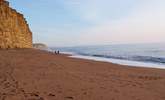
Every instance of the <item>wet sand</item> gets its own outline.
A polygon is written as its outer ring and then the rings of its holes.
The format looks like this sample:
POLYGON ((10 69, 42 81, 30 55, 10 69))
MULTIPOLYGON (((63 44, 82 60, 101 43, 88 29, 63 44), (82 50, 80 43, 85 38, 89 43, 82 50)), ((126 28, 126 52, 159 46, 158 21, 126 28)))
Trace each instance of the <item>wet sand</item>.
POLYGON ((57 55, 43 51, 36 50, 30 49, 19 49, 15 50, 0 50, 0 100, 165 100, 165 70, 162 69, 144 68, 131 67, 102 62, 72 58, 67 57, 67 55, 57 55))

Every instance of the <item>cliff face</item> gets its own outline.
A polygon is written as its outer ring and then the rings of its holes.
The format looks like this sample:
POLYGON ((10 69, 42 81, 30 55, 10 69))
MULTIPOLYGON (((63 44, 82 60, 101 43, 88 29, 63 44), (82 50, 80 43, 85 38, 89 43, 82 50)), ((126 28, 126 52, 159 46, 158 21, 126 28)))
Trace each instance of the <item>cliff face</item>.
POLYGON ((31 32, 27 23, 22 14, 19 13, 15 10, 9 7, 9 2, 2 0, 0 0, 0 48, 32 48, 32 32, 31 32))

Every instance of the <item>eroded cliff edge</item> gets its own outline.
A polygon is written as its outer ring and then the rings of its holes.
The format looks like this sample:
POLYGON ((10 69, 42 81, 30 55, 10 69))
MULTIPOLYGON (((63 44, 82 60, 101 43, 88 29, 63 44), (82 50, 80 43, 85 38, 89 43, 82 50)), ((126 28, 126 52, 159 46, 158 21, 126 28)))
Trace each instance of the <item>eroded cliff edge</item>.
POLYGON ((0 48, 32 48, 32 33, 29 28, 29 26, 26 21, 23 15, 19 13, 14 9, 13 9, 9 6, 9 2, 4 0, 0 0, 0 48))

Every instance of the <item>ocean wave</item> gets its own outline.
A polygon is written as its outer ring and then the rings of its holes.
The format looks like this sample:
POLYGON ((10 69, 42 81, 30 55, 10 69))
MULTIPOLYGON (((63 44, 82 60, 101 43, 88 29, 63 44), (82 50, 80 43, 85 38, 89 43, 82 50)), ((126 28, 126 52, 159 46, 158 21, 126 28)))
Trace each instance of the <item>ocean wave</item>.
POLYGON ((161 58, 149 56, 136 56, 132 58, 134 59, 132 60, 141 61, 148 62, 161 63, 165 64, 165 58, 161 58))
POLYGON ((107 58, 117 59, 124 60, 137 61, 146 62, 157 63, 161 64, 165 64, 165 58, 161 58, 149 56, 118 56, 108 55, 94 54, 79 53, 78 52, 79 55, 88 56, 98 57, 107 58))

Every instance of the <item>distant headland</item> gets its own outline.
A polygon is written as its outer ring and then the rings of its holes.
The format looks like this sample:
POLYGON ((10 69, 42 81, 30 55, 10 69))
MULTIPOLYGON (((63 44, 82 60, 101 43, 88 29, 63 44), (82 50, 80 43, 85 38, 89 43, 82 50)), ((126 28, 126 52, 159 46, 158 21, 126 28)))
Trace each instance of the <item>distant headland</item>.
POLYGON ((48 46, 46 44, 40 43, 33 43, 33 48, 43 50, 48 50, 48 46))

